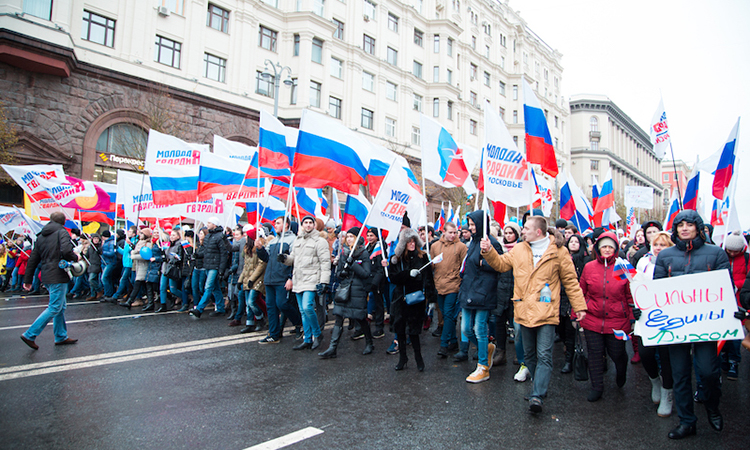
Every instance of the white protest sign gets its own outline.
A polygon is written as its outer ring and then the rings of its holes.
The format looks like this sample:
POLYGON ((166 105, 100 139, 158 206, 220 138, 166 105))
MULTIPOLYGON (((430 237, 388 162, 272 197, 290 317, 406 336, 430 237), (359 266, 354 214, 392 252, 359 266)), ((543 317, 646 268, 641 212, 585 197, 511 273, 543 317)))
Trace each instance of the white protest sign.
POLYGON ((625 186, 624 198, 626 207, 630 208, 631 207, 647 209, 653 209, 653 200, 654 192, 652 187, 632 186, 625 186))
POLYGON ((643 282, 631 282, 630 287, 635 304, 642 312, 641 318, 635 323, 634 333, 642 337, 645 346, 740 339, 744 338, 741 321, 733 317, 738 308, 728 270, 718 270, 643 282))

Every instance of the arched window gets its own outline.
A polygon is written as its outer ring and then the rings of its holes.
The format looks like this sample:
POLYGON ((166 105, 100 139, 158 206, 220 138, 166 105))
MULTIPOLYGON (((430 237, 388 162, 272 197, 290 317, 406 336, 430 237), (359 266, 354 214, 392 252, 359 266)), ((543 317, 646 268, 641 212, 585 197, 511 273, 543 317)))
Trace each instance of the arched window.
POLYGON ((593 116, 591 116, 590 121, 590 131, 595 132, 599 131, 598 126, 598 121, 597 117, 593 116))
POLYGON ((144 129, 136 125, 128 123, 116 123, 103 131, 98 138, 96 144, 96 151, 121 155, 139 159, 144 159, 148 135, 144 129))

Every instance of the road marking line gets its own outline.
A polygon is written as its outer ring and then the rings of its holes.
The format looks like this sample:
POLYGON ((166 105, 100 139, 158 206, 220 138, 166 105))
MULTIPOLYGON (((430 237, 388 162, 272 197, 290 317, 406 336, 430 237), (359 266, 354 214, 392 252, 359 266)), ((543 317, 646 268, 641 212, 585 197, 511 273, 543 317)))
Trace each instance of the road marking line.
MULTIPOLYGON (((148 317, 155 317, 162 316, 166 314, 177 314, 181 311, 173 310, 175 311, 169 311, 164 313, 154 314, 145 313, 128 315, 114 316, 98 318, 76 320, 66 321, 67 325, 79 323, 94 322, 129 318, 148 317)), ((25 329, 31 326, 31 324, 26 325, 21 325, 4 327, 0 327, 0 331, 18 329, 25 329)), ((50 321, 46 326, 51 326, 53 321, 50 321)))
POLYGON ((301 430, 271 440, 245 449, 246 450, 276 450, 315 436, 316 436, 325 432, 320 429, 312 427, 308 427, 301 430))
MULTIPOLYGON (((42 304, 40 305, 21 306, 13 307, 0 307, 0 312, 8 310, 30 309, 35 308, 46 308, 50 305, 46 304, 42 304)), ((67 303, 66 306, 83 305, 92 305, 99 304, 99 302, 75 302, 73 303, 67 303)))
POLYGON ((108 357, 104 354, 104 359, 94 360, 78 363, 61 365, 50 367, 23 371, 0 375, 0 382, 9 380, 65 371, 79 369, 96 367, 106 365, 140 360, 189 352, 203 350, 257 341, 263 338, 259 335, 222 342, 216 342, 180 348, 176 348, 118 357, 108 357))

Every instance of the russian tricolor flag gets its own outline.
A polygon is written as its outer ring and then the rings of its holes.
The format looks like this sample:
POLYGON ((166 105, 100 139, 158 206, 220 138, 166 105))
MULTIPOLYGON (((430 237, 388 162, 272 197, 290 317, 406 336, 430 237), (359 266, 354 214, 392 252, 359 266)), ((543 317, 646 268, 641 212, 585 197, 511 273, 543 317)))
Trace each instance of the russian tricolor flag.
POLYGON ((273 197, 269 197, 260 203, 252 202, 246 203, 247 219, 249 223, 256 223, 260 218, 260 222, 265 223, 271 223, 279 217, 283 217, 285 215, 286 209, 283 203, 279 200, 273 197), (257 208, 260 207, 260 215, 257 208))
POLYGON ((157 205, 171 205, 195 202, 198 192, 198 183, 200 168, 201 153, 208 153, 208 145, 187 143, 175 137, 150 130, 147 145, 145 168, 149 173, 152 190, 153 202, 157 205))
POLYGON ((716 226, 719 223, 720 213, 722 203, 718 200, 714 199, 713 201, 711 214, 710 223, 712 226, 716 226))
POLYGON ((279 120, 269 113, 261 110, 259 138, 259 160, 261 169, 271 177, 284 181, 288 183, 290 179, 298 137, 298 130, 293 128, 284 126, 279 120))
POLYGON ((445 224, 446 218, 445 213, 444 204, 445 203, 441 202, 441 210, 440 215, 437 222, 434 227, 436 231, 442 230, 445 224))
POLYGON ((382 248, 380 241, 378 241, 375 245, 372 252, 371 251, 370 258, 371 260, 375 258, 380 255, 381 257, 383 253, 382 248))
POLYGON ((379 190, 390 166, 389 162, 373 158, 370 161, 367 177, 367 181, 370 193, 370 195, 374 198, 379 190))
POLYGON ((699 189, 700 171, 695 170, 693 176, 688 180, 683 201, 683 209, 697 210, 697 206, 699 189))
POLYGON ((601 190, 598 194, 598 198, 594 204, 594 213, 602 212, 614 206, 614 197, 611 166, 608 170, 605 180, 602 186, 601 190))
POLYGON ((201 158, 198 182, 198 201, 203 201, 208 200, 215 194, 220 194, 237 193, 242 185, 243 190, 257 191, 257 179, 245 179, 249 164, 248 162, 240 159, 233 159, 210 152, 205 152, 201 158))
POLYGON ((567 220, 571 220, 575 216, 576 210, 575 204, 569 183, 565 183, 561 188, 560 195, 560 218, 567 220))
POLYGON ((357 195, 347 195, 347 198, 343 215, 343 219, 342 230, 347 230, 355 226, 362 227, 372 206, 370 203, 362 193, 358 193, 357 195))
POLYGON ((613 273, 618 279, 623 280, 627 279, 632 280, 632 277, 636 274, 636 270, 629 261, 622 258, 618 257, 615 262, 613 273))
POLYGON ((588 200, 579 189, 572 178, 568 178, 562 173, 561 178, 562 187, 560 193, 560 217, 566 220, 569 220, 583 233, 592 228, 592 220, 593 212, 588 200))
POLYGON ((321 218, 325 216, 327 204, 323 196, 322 189, 304 188, 295 188, 295 203, 294 207, 299 218, 306 216, 320 217, 321 218), (322 203, 326 203, 325 207, 322 203))
POLYGON ((302 112, 297 149, 293 160, 294 186, 317 188, 329 186, 350 194, 358 194, 360 185, 366 185, 367 169, 370 163, 371 145, 339 122, 305 108, 302 112))
POLYGON ((626 333, 622 330, 613 330, 614 336, 616 339, 624 341, 631 340, 631 339, 630 335, 626 333))
POLYGON ((680 211, 680 207, 676 191, 675 189, 672 193, 670 200, 670 205, 665 218, 664 223, 664 230, 671 230, 673 226, 674 219, 679 212, 680 211))
POLYGON ((547 122, 545 115, 540 103, 529 84, 523 78, 524 110, 524 118, 526 146, 526 158, 529 163, 536 164, 540 164, 543 172, 554 178, 558 175, 558 170, 555 152, 547 122))
POLYGON ((723 201, 726 188, 729 186, 732 178, 736 154, 736 146, 739 127, 739 117, 737 122, 730 133, 729 137, 723 148, 718 165, 714 173, 714 177, 712 189, 713 197, 723 201))

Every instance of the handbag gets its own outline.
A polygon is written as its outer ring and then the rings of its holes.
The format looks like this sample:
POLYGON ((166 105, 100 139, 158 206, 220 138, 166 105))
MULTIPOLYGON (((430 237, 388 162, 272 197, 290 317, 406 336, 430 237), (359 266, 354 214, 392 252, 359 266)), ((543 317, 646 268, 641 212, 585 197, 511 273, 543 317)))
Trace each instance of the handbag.
POLYGON ((337 288, 334 295, 334 303, 340 304, 347 303, 349 300, 351 292, 352 281, 351 277, 341 282, 337 288))
POLYGON ((575 349, 573 359, 573 367, 574 377, 576 381, 586 381, 589 379, 588 374, 588 361, 586 356, 584 350, 580 335, 580 331, 576 330, 575 349))
POLYGON ((174 280, 182 280, 182 271, 180 266, 173 261, 169 261, 166 266, 166 270, 164 275, 168 278, 174 280))
POLYGON ((405 300, 408 305, 412 305, 425 301, 425 296, 423 292, 424 291, 418 290, 405 295, 405 300))

